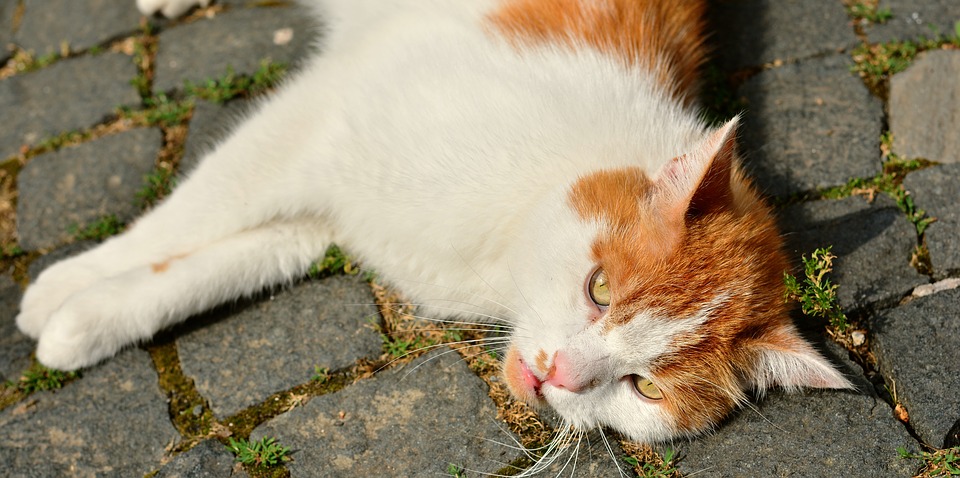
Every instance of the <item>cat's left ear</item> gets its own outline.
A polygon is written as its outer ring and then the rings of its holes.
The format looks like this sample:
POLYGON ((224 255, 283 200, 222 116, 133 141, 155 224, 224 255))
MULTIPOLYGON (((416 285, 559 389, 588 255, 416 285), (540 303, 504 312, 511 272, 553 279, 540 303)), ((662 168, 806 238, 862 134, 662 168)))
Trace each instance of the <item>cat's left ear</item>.
POLYGON ((839 371, 810 345, 790 326, 782 329, 771 337, 761 338, 753 346, 757 358, 751 378, 754 386, 760 390, 776 386, 792 389, 807 387, 812 388, 851 389, 855 387, 839 371))
POLYGON ((740 117, 735 117, 719 128, 713 131, 691 151, 668 162, 654 177, 654 185, 657 194, 658 208, 670 223, 681 225, 688 214, 699 214, 727 208, 733 203, 733 193, 731 182, 736 152, 736 134, 740 117))

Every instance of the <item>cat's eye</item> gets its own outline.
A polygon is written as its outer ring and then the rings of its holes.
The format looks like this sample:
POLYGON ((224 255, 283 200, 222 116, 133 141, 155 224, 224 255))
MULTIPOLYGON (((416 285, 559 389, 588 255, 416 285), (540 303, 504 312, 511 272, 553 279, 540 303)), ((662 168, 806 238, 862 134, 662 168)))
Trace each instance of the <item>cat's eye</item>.
POLYGON ((634 386, 638 393, 651 400, 660 400, 664 397, 658 386, 649 379, 645 377, 637 375, 632 375, 631 378, 634 386))
POLYGON ((598 268, 591 277, 587 287, 590 298, 596 305, 603 307, 609 306, 611 302, 611 296, 606 274, 602 268, 598 268))

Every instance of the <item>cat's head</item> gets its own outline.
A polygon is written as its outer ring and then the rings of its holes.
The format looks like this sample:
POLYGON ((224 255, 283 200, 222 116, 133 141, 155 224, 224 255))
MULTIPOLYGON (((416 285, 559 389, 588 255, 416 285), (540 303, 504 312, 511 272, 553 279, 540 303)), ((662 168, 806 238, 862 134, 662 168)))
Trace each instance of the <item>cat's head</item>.
POLYGON ((848 388, 851 384, 800 337, 791 322, 783 296, 782 273, 789 268, 770 209, 761 202, 737 168, 734 121, 708 134, 693 150, 671 161, 650 178, 639 167, 604 171, 580 178, 560 199, 565 205, 539 214, 542 242, 513 268, 528 311, 518 320, 504 364, 505 377, 514 396, 539 407, 550 406, 571 424, 587 428, 606 425, 642 442, 695 434, 715 426, 724 416, 748 399, 749 391, 774 387, 848 388))

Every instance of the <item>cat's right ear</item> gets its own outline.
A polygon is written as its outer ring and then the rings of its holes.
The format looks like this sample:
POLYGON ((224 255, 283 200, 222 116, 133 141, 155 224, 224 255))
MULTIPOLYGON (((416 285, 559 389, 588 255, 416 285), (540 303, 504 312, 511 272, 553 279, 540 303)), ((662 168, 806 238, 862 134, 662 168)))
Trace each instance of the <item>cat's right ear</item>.
POLYGON ((736 134, 740 117, 736 117, 712 132, 691 151, 670 161, 662 167, 653 179, 659 208, 670 223, 681 225, 688 214, 700 214, 729 207, 733 199, 731 182, 736 153, 736 134))

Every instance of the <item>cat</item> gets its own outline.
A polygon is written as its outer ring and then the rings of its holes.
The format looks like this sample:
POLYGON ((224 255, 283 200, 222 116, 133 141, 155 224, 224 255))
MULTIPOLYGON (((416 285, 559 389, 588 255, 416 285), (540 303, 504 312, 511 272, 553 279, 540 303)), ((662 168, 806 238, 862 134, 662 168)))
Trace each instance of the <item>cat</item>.
MULTIPOLYGON (((300 277, 331 243, 342 244, 429 314, 498 322, 510 328, 502 372, 513 396, 541 409, 553 409, 566 423, 582 429, 609 427, 638 442, 655 442, 702 433, 749 399, 750 391, 779 387, 850 388, 850 382, 798 335, 783 299, 782 274, 789 266, 773 215, 742 171, 736 145, 739 117, 715 128, 706 124, 697 106, 698 71, 705 59, 704 0, 665 2, 633 0, 325 0, 309 5, 327 26, 323 49, 210 154, 169 197, 122 234, 45 270, 25 292, 17 322, 22 331, 38 340, 37 359, 48 366, 68 370, 88 366, 212 306, 300 277)), ((137 0, 144 13, 179 14, 202 0, 137 0)))

